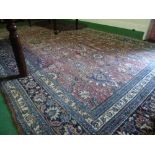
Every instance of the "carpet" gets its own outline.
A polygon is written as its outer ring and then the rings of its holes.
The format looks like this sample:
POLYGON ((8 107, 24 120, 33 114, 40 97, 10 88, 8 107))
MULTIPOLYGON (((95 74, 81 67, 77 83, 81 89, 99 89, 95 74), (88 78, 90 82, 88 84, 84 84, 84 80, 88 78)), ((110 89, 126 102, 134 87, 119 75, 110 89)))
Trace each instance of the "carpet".
MULTIPOLYGON (((155 105, 154 101, 150 100, 154 95, 155 81, 154 82, 155 74, 155 46, 149 43, 117 35, 97 31, 86 28, 81 29, 77 31, 73 30, 64 31, 55 36, 49 28, 42 26, 33 26, 31 29, 25 26, 19 29, 29 74, 28 77, 15 80, 5 81, 1 82, 1 88, 7 99, 9 105, 16 117, 17 124, 21 129, 23 134, 76 134, 80 135, 93 134, 146 134, 145 128, 152 128, 148 131, 153 131, 153 122, 147 121, 152 115, 152 110, 155 105), (148 104, 148 99, 151 103, 147 105, 149 106, 149 113, 144 107, 148 104), (149 115, 143 117, 143 109, 149 115)), ((7 39, 0 40, 0 72, 1 76, 12 75, 18 73, 10 45, 7 39)), ((2 35, 4 39, 5 34, 2 35)))

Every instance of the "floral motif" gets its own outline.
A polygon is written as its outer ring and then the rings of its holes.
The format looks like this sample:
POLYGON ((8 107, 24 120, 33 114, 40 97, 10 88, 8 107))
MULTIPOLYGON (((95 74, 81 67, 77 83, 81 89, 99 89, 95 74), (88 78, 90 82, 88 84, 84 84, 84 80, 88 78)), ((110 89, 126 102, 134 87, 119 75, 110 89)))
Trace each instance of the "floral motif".
POLYGON ((141 134, 139 135, 146 134, 155 134, 155 122, 154 124, 155 116, 153 111, 153 113, 151 112, 155 106, 155 90, 154 90, 143 103, 126 121, 116 130, 114 134, 141 134))
POLYGON ((37 94, 34 96, 34 101, 40 103, 42 103, 46 101, 46 97, 41 93, 37 94))
MULTIPOLYGON (((122 85, 127 87, 128 82, 133 80, 136 74, 141 80, 140 72, 154 61, 155 55, 153 51, 145 51, 145 49, 154 49, 153 45, 142 41, 129 39, 125 37, 87 29, 82 29, 76 32, 74 31, 67 31, 56 36, 52 34, 50 29, 46 29, 45 27, 33 26, 30 32, 24 25, 20 30, 22 38, 22 42, 24 46, 24 50, 29 73, 28 77, 3 83, 4 93, 13 98, 10 103, 16 114, 25 133, 28 134, 94 134, 103 133, 102 128, 103 127, 113 128, 113 123, 109 123, 115 116, 116 113, 120 114, 120 107, 125 103, 133 96, 134 92, 129 95, 121 102, 112 107, 111 102, 117 103, 113 95, 118 94, 116 98, 120 99, 121 94, 116 91, 122 89, 122 85)), ((125 121, 124 115, 130 115, 125 111, 128 107, 128 105, 122 109, 123 116, 121 121, 116 119, 121 126, 113 133, 115 134, 146 134, 148 131, 153 134, 153 122, 151 119, 155 110, 154 101, 155 95, 151 94, 151 97, 125 121)), ((0 72, 7 74, 16 73, 17 69, 15 61, 10 47, 7 42, 1 40, 0 45, 0 72)), ((0 36, 6 36, 0 32, 0 36)), ((124 89, 124 92, 128 92, 129 90, 124 89)), ((144 100, 138 99, 141 103, 144 100)), ((150 87, 149 91, 153 89, 150 87)))
POLYGON ((95 54, 92 56, 96 59, 102 59, 103 57, 103 55, 99 54, 95 54))
POLYGON ((90 97, 90 93, 88 91, 82 90, 84 91, 80 91, 79 94, 81 97, 81 98, 86 99, 90 97))
MULTIPOLYGON (((69 135, 74 134, 74 135, 78 134, 77 130, 74 126, 73 128, 73 125, 67 125, 66 127, 65 125, 65 130, 64 134, 69 135)), ((79 128, 80 128, 80 127, 79 126, 79 128)))
POLYGON ((60 111, 58 108, 59 107, 49 107, 49 108, 45 110, 45 113, 49 116, 51 120, 55 120, 59 117, 60 111))
POLYGON ((32 81, 31 81, 26 84, 26 88, 28 89, 31 88, 29 89, 34 88, 36 87, 36 83, 32 81))
POLYGON ((102 72, 100 71, 96 71, 98 72, 94 72, 93 75, 93 79, 96 79, 94 80, 105 82, 107 79, 106 75, 102 72))

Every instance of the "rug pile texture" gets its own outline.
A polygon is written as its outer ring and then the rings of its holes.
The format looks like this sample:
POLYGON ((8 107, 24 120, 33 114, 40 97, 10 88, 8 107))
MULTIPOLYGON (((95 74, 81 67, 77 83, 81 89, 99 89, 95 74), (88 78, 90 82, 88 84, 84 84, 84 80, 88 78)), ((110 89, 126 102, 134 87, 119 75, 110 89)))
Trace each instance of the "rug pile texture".
MULTIPOLYGON (((19 28, 19 33, 21 38, 29 74, 28 77, 15 80, 5 81, 1 82, 1 88, 6 97, 10 107, 16 117, 17 124, 21 129, 23 134, 76 134, 80 135, 93 134, 154 134, 154 122, 152 118, 155 113, 155 46, 152 44, 122 36, 106 33, 85 28, 78 30, 63 31, 56 36, 51 29, 43 26, 34 25, 30 28, 26 26, 19 28)), ((0 35, 0 77, 18 74, 18 72, 11 47, 6 34, 1 32, 0 35)))

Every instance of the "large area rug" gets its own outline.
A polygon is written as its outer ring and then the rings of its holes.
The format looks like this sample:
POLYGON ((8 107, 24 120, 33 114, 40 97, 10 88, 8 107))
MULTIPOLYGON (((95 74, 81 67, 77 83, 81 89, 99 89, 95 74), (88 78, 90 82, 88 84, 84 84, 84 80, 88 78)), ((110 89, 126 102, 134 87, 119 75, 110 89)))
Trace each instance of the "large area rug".
MULTIPOLYGON (((21 38, 29 74, 28 77, 15 80, 5 81, 1 82, 1 88, 7 99, 8 104, 16 117, 17 124, 21 129, 23 134, 112 134, 154 134, 154 122, 151 118, 153 117, 155 110, 155 53, 153 44, 120 36, 84 28, 77 31, 73 30, 64 31, 55 36, 48 27, 34 26, 30 28, 26 26, 20 27, 19 31, 21 38)), ((9 43, 5 32, 0 32, 0 76, 14 75, 18 73, 11 47, 9 43)))

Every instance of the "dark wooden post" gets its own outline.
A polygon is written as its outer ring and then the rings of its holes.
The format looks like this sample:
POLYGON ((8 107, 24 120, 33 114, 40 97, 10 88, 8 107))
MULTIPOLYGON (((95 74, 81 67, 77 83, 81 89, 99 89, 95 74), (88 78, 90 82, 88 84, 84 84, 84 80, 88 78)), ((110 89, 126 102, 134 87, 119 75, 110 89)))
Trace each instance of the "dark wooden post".
POLYGON ((54 34, 58 34, 57 25, 57 20, 55 19, 53 19, 53 24, 54 34))
POLYGON ((49 28, 52 29, 51 23, 51 19, 48 19, 49 28))
POLYGON ((48 21, 49 25, 51 25, 51 20, 49 18, 48 21))
POLYGON ((30 27, 32 26, 31 19, 29 19, 27 20, 30 27))
POLYGON ((25 60, 24 56, 23 51, 20 40, 19 39, 19 35, 18 35, 16 26, 14 21, 12 20, 6 20, 7 24, 7 29, 9 32, 9 36, 12 47, 15 57, 19 71, 20 76, 23 77, 27 76, 27 72, 25 60))
POLYGON ((78 30, 78 19, 76 19, 76 30, 78 30))

